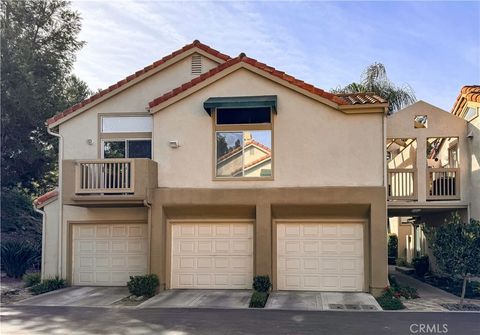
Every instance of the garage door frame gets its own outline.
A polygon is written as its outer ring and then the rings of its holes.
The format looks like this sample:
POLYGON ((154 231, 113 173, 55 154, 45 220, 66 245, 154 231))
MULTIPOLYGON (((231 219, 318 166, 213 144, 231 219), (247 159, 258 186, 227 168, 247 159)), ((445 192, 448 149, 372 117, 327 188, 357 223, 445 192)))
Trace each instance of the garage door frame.
POLYGON ((183 224, 194 223, 198 224, 205 223, 244 223, 251 224, 253 228, 252 247, 252 257, 253 275, 255 275, 255 265, 256 261, 255 252, 256 238, 255 229, 256 221, 253 219, 236 219, 228 218, 222 219, 216 218, 214 219, 167 219, 166 232, 165 256, 166 274, 165 278, 166 280, 166 289, 171 289, 172 273, 172 248, 173 234, 172 225, 177 224, 183 224))
POLYGON ((334 223, 338 224, 345 223, 355 223, 362 224, 363 228, 363 249, 364 277, 363 292, 369 292, 370 274, 370 254, 369 247, 370 243, 369 236, 370 235, 369 228, 369 220, 360 218, 337 218, 299 219, 287 219, 272 219, 272 268, 273 278, 272 282, 273 290, 278 290, 278 277, 277 254, 277 224, 311 223, 315 224, 328 223, 334 223))
POLYGON ((87 221, 67 221, 67 250, 66 255, 67 259, 66 272, 66 278, 69 285, 73 285, 73 270, 74 272, 73 263, 73 225, 98 225, 100 224, 105 225, 113 224, 117 225, 128 224, 143 224, 147 225, 147 273, 150 273, 151 269, 150 262, 150 258, 151 236, 148 221, 144 220, 91 220, 87 221))

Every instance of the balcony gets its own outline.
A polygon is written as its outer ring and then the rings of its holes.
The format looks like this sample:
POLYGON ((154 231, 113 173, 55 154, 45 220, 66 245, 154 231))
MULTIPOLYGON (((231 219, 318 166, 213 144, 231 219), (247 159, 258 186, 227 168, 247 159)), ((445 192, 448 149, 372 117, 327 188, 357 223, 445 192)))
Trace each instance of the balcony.
POLYGON ((157 188, 157 164, 151 159, 106 159, 84 160, 63 160, 63 184, 64 204, 79 205, 85 205, 90 204, 95 205, 124 204, 128 205, 143 204, 143 201, 147 199, 147 193, 148 189, 157 188))
POLYGON ((420 185, 418 177, 418 169, 408 168, 403 169, 388 169, 387 174, 388 192, 387 196, 389 201, 401 200, 408 201, 416 201, 421 200, 418 196, 418 187, 425 187, 425 193, 423 197, 424 201, 461 200, 460 175, 460 168, 428 168, 422 172, 426 173, 426 185, 420 185))
POLYGON ((412 168, 410 169, 388 169, 387 175, 388 187, 388 200, 417 200, 417 170, 412 168))
POLYGON ((427 168, 427 193, 426 200, 460 200, 460 168, 427 168))

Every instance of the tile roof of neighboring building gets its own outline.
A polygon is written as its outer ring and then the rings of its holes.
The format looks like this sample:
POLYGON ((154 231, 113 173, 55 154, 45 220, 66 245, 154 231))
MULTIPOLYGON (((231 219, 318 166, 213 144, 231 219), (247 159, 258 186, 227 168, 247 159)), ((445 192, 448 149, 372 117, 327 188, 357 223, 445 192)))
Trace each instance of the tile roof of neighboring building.
POLYGON ((203 74, 165 94, 149 102, 149 107, 152 108, 166 101, 211 77, 220 72, 234 65, 242 62, 253 66, 300 88, 319 96, 327 99, 339 105, 347 105, 350 103, 343 98, 331 93, 325 91, 310 84, 304 82, 296 78, 274 68, 249 57, 242 53, 238 57, 231 59, 203 74))
MULTIPOLYGON (((267 152, 271 152, 271 149, 268 147, 254 140, 250 140, 245 142, 245 148, 246 148, 251 145, 254 145, 266 151, 267 152)), ((241 152, 242 147, 240 146, 239 146, 228 152, 217 159, 218 162, 222 161, 239 152, 241 152)))
POLYGON ((472 85, 470 86, 463 86, 459 94, 453 107, 452 108, 451 113, 452 113, 459 116, 461 113, 464 107, 467 102, 480 102, 480 85, 472 85))
POLYGON ((41 207, 49 200, 57 197, 59 192, 57 188, 55 188, 55 189, 44 194, 34 200, 33 203, 35 207, 41 207))
POLYGON ((384 99, 374 93, 368 92, 366 93, 356 93, 336 94, 336 95, 343 99, 350 105, 362 104, 366 104, 387 103, 387 100, 384 99))
POLYGON ((175 57, 195 47, 225 61, 231 59, 231 57, 211 48, 197 40, 195 41, 160 59, 129 76, 123 79, 103 90, 83 101, 52 117, 47 120, 47 125, 52 124, 83 107, 89 104, 103 96, 117 89, 153 69, 165 63, 175 57))

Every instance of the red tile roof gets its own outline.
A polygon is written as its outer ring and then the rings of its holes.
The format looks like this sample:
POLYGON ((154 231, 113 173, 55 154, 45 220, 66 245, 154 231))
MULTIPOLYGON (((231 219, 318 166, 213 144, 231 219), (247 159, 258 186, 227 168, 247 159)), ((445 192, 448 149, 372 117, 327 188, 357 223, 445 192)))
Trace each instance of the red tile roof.
POLYGON ((40 207, 49 200, 58 196, 59 193, 57 188, 53 190, 48 192, 35 199, 33 202, 34 206, 39 207, 40 207))
POLYGON ((339 105, 347 105, 349 104, 345 99, 306 83, 274 68, 249 57, 245 56, 245 54, 240 54, 240 56, 229 60, 194 79, 155 99, 149 103, 149 107, 152 108, 166 101, 211 77, 220 72, 234 65, 242 62, 253 66, 300 88, 319 96, 327 99, 339 105))
POLYGON ((196 40, 195 41, 168 55, 159 60, 158 60, 129 76, 123 79, 103 90, 83 101, 52 117, 46 121, 47 125, 52 124, 61 119, 98 99, 106 94, 111 92, 144 74, 153 69, 158 67, 168 61, 184 52, 196 47, 212 55, 225 61, 226 61, 232 58, 230 56, 223 54, 196 40))
POLYGON ((461 113, 464 107, 467 102, 480 102, 480 85, 473 85, 469 86, 463 86, 461 90, 451 111, 454 115, 456 115, 460 116, 461 113))
POLYGON ((346 101, 349 105, 364 104, 372 104, 381 103, 383 104, 388 102, 384 99, 372 92, 368 92, 366 93, 355 93, 339 94, 335 94, 346 101))
MULTIPOLYGON (((251 145, 254 145, 266 151, 267 152, 271 152, 271 149, 268 147, 254 140, 250 140, 244 143, 245 147, 245 148, 251 145)), ((241 151, 242 147, 240 146, 241 147, 237 147, 218 158, 217 161, 219 162, 228 158, 236 153, 241 151)))

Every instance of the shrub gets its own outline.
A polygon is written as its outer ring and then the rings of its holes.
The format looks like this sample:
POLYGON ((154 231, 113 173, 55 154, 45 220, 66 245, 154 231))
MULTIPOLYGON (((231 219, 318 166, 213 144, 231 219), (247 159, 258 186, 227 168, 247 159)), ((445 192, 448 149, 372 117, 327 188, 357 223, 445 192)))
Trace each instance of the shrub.
POLYGON ((34 273, 29 273, 24 275, 22 278, 25 284, 25 287, 30 287, 39 284, 41 281, 41 274, 38 272, 32 272, 34 273))
POLYGON ((30 267, 35 260, 39 252, 29 243, 23 242, 16 240, 8 240, 3 242, 1 246, 1 262, 2 268, 9 277, 17 278, 21 278, 26 272, 30 267))
POLYGON ((412 259, 412 264, 415 270, 415 274, 420 277, 424 277, 427 272, 428 272, 429 268, 429 263, 428 256, 421 256, 412 259))
POLYGON ((130 280, 127 284, 128 289, 131 294, 136 296, 140 296, 151 297, 155 295, 157 287, 159 286, 159 280, 156 274, 149 274, 148 275, 134 276, 130 276, 130 280))
POLYGON ((64 288, 68 285, 65 279, 59 278, 57 275, 56 277, 43 280, 42 282, 31 287, 30 286, 30 291, 35 295, 41 294, 59 289, 64 288))
POLYGON ((266 276, 255 276, 253 282, 253 289, 258 292, 269 292, 272 286, 268 275, 264 275, 266 276))
POLYGON ((398 291, 402 297, 406 298, 407 299, 414 299, 419 298, 419 296, 416 288, 408 286, 400 286, 398 289, 398 291))
POLYGON ((392 258, 396 259, 398 255, 398 238, 396 234, 390 234, 388 237, 388 257, 392 257, 392 258))
POLYGON ((390 287, 386 287, 383 293, 380 297, 376 298, 377 301, 384 310, 398 310, 405 309, 405 307, 401 301, 400 298, 400 293, 395 291, 394 289, 390 287))
POLYGON ((263 308, 265 305, 268 299, 269 294, 266 292, 262 292, 254 291, 251 298, 249 305, 250 308, 263 308))
POLYGON ((401 266, 403 267, 408 265, 405 259, 403 258, 397 258, 396 260, 396 264, 397 266, 401 266))

